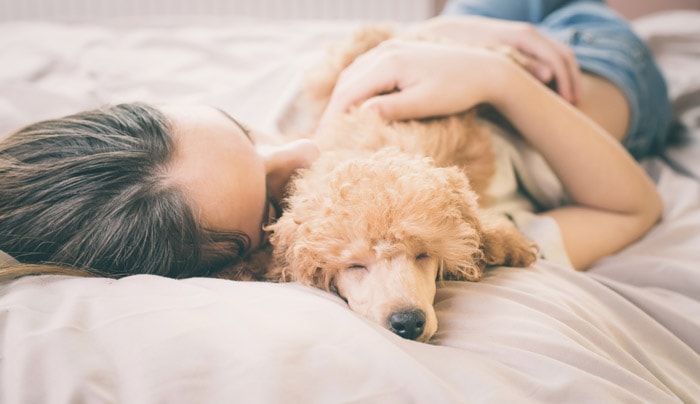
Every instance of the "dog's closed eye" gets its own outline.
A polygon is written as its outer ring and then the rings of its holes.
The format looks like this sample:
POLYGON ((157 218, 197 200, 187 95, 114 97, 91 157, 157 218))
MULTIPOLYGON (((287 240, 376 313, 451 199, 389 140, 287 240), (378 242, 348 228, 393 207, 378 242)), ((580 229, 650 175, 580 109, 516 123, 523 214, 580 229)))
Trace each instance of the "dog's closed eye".
POLYGON ((367 270, 367 268, 365 265, 359 264, 352 264, 347 267, 346 268, 346 269, 351 270, 367 270))
POLYGON ((417 261, 429 258, 428 254, 426 253, 420 253, 415 256, 415 258, 417 261))

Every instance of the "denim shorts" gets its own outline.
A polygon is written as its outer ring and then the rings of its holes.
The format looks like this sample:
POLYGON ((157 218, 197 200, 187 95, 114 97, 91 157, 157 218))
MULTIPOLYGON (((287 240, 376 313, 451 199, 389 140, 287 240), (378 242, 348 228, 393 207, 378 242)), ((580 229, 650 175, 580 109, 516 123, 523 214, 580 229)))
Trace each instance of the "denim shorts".
POLYGON ((637 159, 662 152, 671 126, 671 109, 666 82, 646 43, 636 35, 627 21, 599 0, 449 0, 442 14, 473 14, 533 23, 545 34, 570 46, 576 56, 581 70, 603 77, 617 86, 626 96, 631 112, 629 127, 623 143, 629 152, 637 159))

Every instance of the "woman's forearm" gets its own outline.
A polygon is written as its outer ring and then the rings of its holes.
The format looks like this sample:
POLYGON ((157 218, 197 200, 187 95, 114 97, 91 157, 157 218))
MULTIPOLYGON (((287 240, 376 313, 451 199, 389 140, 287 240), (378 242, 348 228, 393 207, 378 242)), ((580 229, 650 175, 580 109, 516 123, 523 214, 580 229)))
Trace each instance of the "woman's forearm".
POLYGON ((619 143, 597 124, 513 64, 504 64, 500 72, 503 91, 496 92, 491 101, 541 154, 550 165, 563 184, 574 205, 548 212, 560 225, 565 244, 575 267, 583 270, 599 258, 619 250, 644 234, 659 218, 663 208, 661 199, 650 179, 619 143))
POLYGON ((651 181, 621 145, 601 127, 547 88, 506 56, 478 47, 446 43, 432 43, 421 41, 392 40, 384 43, 358 58, 340 77, 324 115, 324 121, 354 105, 374 109, 387 119, 412 119, 444 115, 466 110, 485 102, 493 104, 547 160, 563 184, 573 203, 568 206, 547 212, 559 225, 569 257, 576 268, 584 269, 600 258, 620 250, 643 235, 660 218, 662 203, 651 181))

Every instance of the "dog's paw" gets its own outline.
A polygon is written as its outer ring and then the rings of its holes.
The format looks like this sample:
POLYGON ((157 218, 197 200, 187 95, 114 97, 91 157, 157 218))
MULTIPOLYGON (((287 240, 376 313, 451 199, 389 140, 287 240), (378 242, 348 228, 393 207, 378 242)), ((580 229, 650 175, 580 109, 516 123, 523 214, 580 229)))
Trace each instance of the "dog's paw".
POLYGON ((521 235, 520 235, 515 239, 506 241, 504 246, 505 250, 502 255, 494 254, 493 253, 492 258, 499 258, 493 262, 487 264, 489 265, 494 265, 516 267, 528 267, 534 264, 537 259, 538 246, 533 242, 521 235))
POLYGON ((492 216, 485 220, 482 218, 483 229, 482 233, 481 248, 483 252, 483 262, 485 266, 497 266, 528 267, 534 264, 537 259, 537 255, 539 248, 537 244, 525 237, 510 221, 492 216))

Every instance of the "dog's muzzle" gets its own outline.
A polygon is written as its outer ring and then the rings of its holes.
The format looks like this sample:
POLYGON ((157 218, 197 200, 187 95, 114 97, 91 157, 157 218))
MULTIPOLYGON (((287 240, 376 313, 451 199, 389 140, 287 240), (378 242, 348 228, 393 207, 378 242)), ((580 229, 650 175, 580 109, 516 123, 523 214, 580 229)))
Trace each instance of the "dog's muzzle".
POLYGON ((397 312, 391 314, 389 317, 389 322, 390 328, 393 332, 402 337, 407 339, 414 340, 422 335, 426 322, 426 316, 423 310, 417 309, 397 312))

